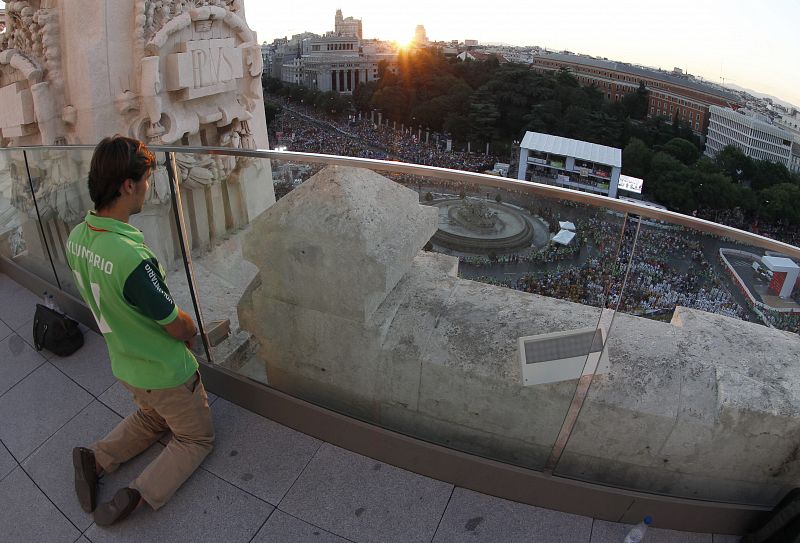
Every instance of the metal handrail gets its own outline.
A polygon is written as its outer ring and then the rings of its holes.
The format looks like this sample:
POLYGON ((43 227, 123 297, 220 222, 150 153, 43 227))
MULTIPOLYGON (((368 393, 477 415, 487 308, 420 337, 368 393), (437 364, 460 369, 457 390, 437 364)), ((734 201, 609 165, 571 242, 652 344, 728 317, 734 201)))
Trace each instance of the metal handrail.
MULTIPOLYGON (((680 225, 704 233, 728 238, 753 246, 782 253, 800 259, 800 247, 795 246, 728 226, 674 212, 625 201, 566 188, 481 173, 462 171, 439 167, 384 160, 288 151, 237 149, 224 147, 163 146, 152 145, 150 149, 155 152, 190 153, 306 162, 368 169, 394 173, 400 173, 467 183, 476 183, 497 188, 517 190, 532 195, 584 204, 680 225)), ((26 151, 47 150, 94 150, 95 145, 65 145, 61 146, 25 146, 4 148, 0 151, 22 150, 26 151)))

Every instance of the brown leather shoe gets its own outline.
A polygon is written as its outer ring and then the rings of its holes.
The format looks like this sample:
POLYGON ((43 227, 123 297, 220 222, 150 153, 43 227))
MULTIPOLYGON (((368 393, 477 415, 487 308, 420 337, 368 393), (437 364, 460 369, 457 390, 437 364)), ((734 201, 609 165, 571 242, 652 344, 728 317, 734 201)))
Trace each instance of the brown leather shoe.
POLYGON ((113 498, 109 501, 98 506, 94 513, 94 519, 96 524, 100 526, 109 526, 123 520, 129 516, 137 507, 141 498, 139 491, 131 488, 124 487, 117 491, 113 498))
POLYGON ((96 472, 95 456, 92 450, 84 447, 75 447, 72 452, 74 471, 75 489, 80 505, 85 512, 90 513, 95 510, 97 497, 97 484, 98 478, 96 472))

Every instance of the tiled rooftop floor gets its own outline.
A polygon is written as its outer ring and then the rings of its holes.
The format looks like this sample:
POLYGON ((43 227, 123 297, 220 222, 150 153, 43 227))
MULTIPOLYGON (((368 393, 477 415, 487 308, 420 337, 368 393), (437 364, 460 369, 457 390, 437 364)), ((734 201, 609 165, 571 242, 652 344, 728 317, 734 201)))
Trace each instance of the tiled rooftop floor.
MULTIPOLYGON (((71 357, 61 358, 33 350, 30 329, 36 297, 0 273, 0 540, 11 543, 214 542, 437 542, 614 543, 622 541, 627 526, 525 505, 481 494, 396 468, 306 436, 210 394, 217 438, 214 451, 166 506, 157 512, 142 509, 118 526, 100 528, 79 506, 74 495, 70 451, 75 445, 86 445, 103 435, 134 408, 126 390, 113 378, 102 338, 87 330, 85 346, 71 357)), ((101 481, 100 500, 107 500, 119 487, 127 484, 163 447, 158 444, 101 481)), ((738 541, 737 537, 650 529, 646 541, 653 543, 726 543, 738 541)))

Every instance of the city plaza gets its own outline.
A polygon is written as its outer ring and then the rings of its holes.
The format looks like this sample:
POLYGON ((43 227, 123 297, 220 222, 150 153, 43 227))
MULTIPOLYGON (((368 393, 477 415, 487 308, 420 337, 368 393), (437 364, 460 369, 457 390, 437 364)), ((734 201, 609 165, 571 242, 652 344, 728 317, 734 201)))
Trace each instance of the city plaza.
MULTIPOLYGON (((797 479, 797 334, 784 331, 744 303, 724 271, 725 251, 746 248, 783 281, 767 288, 782 298, 799 248, 717 225, 723 239, 695 220, 594 195, 593 187, 614 192, 621 165, 616 154, 529 144, 534 165, 557 170, 584 192, 442 167, 468 166, 483 172, 489 156, 424 147, 420 133, 399 136, 385 125, 367 146, 351 133, 371 134, 369 125, 336 131, 339 143, 358 152, 410 154, 417 164, 269 151, 260 80, 264 58, 239 2, 160 3, 158 8, 113 0, 113 17, 9 2, 0 58, 3 151, 0 155, 0 366, 0 531, 14 541, 464 541, 616 541, 646 514, 654 515, 653 540, 727 542, 751 528, 797 479), (75 502, 68 451, 101 435, 134 409, 114 377, 96 321, 78 297, 66 260, 65 236, 90 206, 85 181, 92 142, 117 131, 145 139, 160 157, 143 211, 135 220, 164 267, 176 302, 193 311, 204 331, 197 349, 217 429, 216 449, 168 505, 157 513, 142 510, 113 529, 100 528, 75 502), (71 357, 59 358, 32 346, 32 312, 45 289, 83 325, 87 345, 71 357), (569 372, 531 382, 522 377, 536 364, 578 359, 569 372), (304 180, 276 202, 273 180, 288 161, 304 180), (90 63, 96 45, 81 38, 94 23, 109 62, 90 63), (429 252, 441 227, 454 226, 448 246, 429 252), (573 241, 553 246, 550 237, 574 229, 573 241), (473 241, 500 239, 486 254, 473 241)), ((159 452, 165 438, 121 470, 102 479, 102 500, 159 452)), ((352 31, 360 26, 337 15, 337 22, 352 31)))

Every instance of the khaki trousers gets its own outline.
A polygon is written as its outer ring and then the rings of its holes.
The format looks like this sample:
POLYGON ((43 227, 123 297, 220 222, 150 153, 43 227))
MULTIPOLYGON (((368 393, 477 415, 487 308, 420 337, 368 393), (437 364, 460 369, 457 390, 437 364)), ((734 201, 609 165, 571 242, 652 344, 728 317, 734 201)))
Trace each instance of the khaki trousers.
POLYGON ((121 382, 132 394, 138 410, 124 419, 105 437, 91 445, 97 461, 106 472, 114 472, 118 466, 149 448, 154 443, 169 429, 173 437, 164 449, 128 487, 139 491, 146 502, 156 510, 163 506, 196 469, 213 448, 214 432, 207 396, 198 371, 187 382, 176 387, 165 389, 140 389, 121 382))

